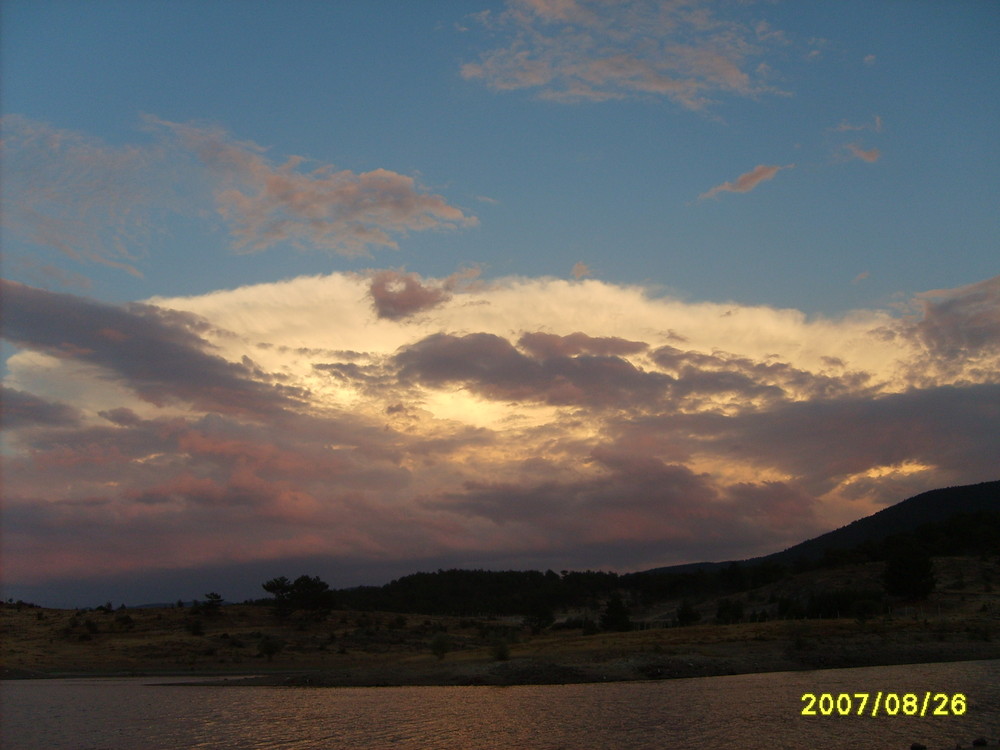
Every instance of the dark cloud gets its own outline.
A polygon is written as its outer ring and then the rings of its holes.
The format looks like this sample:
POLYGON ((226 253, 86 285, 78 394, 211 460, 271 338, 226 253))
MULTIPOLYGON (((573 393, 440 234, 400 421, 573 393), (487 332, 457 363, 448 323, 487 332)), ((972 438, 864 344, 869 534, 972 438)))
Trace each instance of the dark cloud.
POLYGON ((818 498, 841 483, 869 471, 910 464, 928 467, 921 475, 922 489, 996 478, 996 438, 1000 407, 1000 385, 986 384, 959 388, 947 386, 876 397, 844 397, 835 399, 782 403, 770 409, 730 415, 703 413, 637 418, 619 425, 620 434, 636 442, 658 440, 708 452, 722 462, 751 465, 793 476, 809 492, 818 498))
POLYGON ((988 358, 989 363, 995 365, 995 359, 1000 353, 1000 275, 981 282, 957 289, 923 293, 919 298, 923 314, 908 332, 910 336, 920 342, 939 365, 961 368, 976 364, 977 360, 988 358))
POLYGON ((866 389, 871 376, 863 372, 847 372, 836 375, 809 372, 780 361, 756 361, 746 357, 718 351, 709 354, 696 351, 686 351, 670 346, 661 346, 650 355, 658 365, 674 375, 677 381, 673 388, 674 393, 679 399, 697 395, 708 396, 731 394, 750 401, 760 399, 770 402, 796 398, 823 399, 848 394, 855 394, 866 389))
POLYGON ((659 373, 642 371, 623 358, 612 356, 583 355, 569 356, 555 354, 541 359, 525 355, 504 338, 489 333, 475 333, 462 336, 435 333, 398 353, 395 360, 403 380, 413 380, 432 387, 460 384, 489 399, 516 401, 523 400, 559 405, 619 406, 647 404, 660 398, 672 380, 659 373))
POLYGON ((666 463, 655 456, 622 450, 613 445, 602 445, 591 451, 590 462, 600 470, 595 476, 575 481, 509 482, 467 482, 461 492, 447 493, 434 506, 455 513, 488 520, 509 538, 529 540, 544 535, 551 546, 567 559, 586 557, 581 552, 602 544, 619 548, 615 556, 617 564, 638 565, 646 554, 659 561, 672 556, 680 560, 709 559, 711 549, 744 549, 753 554, 775 551, 816 531, 815 500, 802 490, 780 482, 725 486, 682 465, 666 463))
POLYGON ((425 286, 417 274, 387 269, 376 272, 372 278, 369 290, 378 317, 393 320, 399 320, 425 310, 431 309, 450 299, 450 295, 444 288, 425 286))
POLYGON ((14 429, 35 425, 58 426, 72 426, 77 424, 80 418, 79 410, 63 403, 49 401, 29 393, 0 385, 0 406, 3 410, 0 414, 0 424, 7 429, 14 429))
POLYGON ((649 346, 643 342, 631 341, 616 337, 594 337, 578 332, 563 336, 541 332, 523 333, 518 342, 519 346, 537 359, 547 359, 558 356, 572 356, 582 354, 589 354, 603 356, 636 354, 646 350, 649 346))
POLYGON ((253 379, 262 375, 249 363, 232 363, 207 351, 210 347, 198 334, 211 328, 206 322, 193 315, 135 303, 119 307, 67 294, 54 293, 8 281, 1 281, 3 294, 4 338, 19 346, 103 367, 125 382, 143 399, 159 405, 172 401, 183 401, 206 410, 272 416, 297 403, 294 397, 302 394, 286 387, 268 385, 253 379))

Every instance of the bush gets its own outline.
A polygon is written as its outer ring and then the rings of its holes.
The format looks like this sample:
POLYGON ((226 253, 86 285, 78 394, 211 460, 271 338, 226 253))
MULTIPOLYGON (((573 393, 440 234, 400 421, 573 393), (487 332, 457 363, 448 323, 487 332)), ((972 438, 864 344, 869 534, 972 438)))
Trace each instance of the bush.
POLYGON ((439 632, 431 639, 430 646, 432 652, 439 660, 443 660, 445 656, 452 648, 452 643, 448 636, 443 632, 439 632))
POLYGON ((507 661, 510 657, 510 653, 509 646, 505 640, 501 639, 497 639, 490 647, 491 656, 496 661, 507 661))
POLYGON ((268 662, 271 662, 274 656, 282 651, 285 644, 281 639, 270 635, 264 635, 258 643, 258 653, 266 657, 268 662))
POLYGON ((677 610, 677 619, 680 626, 686 626, 691 625, 700 620, 700 614, 686 598, 677 610))

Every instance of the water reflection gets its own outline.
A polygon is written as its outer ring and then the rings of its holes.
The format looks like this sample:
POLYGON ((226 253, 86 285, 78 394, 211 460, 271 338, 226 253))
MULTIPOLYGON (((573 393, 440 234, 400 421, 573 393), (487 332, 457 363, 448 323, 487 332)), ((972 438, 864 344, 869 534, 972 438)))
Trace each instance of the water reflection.
POLYGON ((916 740, 930 747, 967 745, 978 735, 1000 741, 1000 661, 719 677, 654 682, 556 686, 339 689, 282 688, 148 687, 149 680, 125 679, 6 682, 2 685, 3 717, 0 744, 4 749, 117 748, 428 748, 433 750, 531 748, 544 750, 616 747, 627 750, 737 746, 748 749, 782 747, 838 748, 906 748, 916 740), (970 698, 965 716, 934 717, 800 716, 802 692, 877 692, 965 692, 970 698))

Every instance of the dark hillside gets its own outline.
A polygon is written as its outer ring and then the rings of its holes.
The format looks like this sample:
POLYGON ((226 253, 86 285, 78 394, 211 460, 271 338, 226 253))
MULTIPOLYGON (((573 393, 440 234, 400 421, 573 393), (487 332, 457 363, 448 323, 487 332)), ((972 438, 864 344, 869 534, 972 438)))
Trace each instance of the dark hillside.
POLYGON ((791 564, 799 560, 817 561, 829 550, 849 550, 864 544, 879 544, 891 535, 911 532, 926 524, 944 521, 957 514, 991 511, 1000 512, 1000 480, 980 484, 936 489, 917 495, 834 531, 801 543, 783 551, 753 560, 791 564))
MULTIPOLYGON (((980 512, 1000 513, 1000 480, 977 484, 937 489, 919 494, 838 529, 806 541, 780 552, 740 562, 749 565, 768 563, 784 565, 807 562, 818 562, 831 551, 853 550, 863 545, 878 546, 890 536, 912 532, 923 525, 944 521, 958 514, 972 514, 980 512)), ((648 573, 692 573, 698 570, 714 571, 731 563, 727 561, 697 563, 653 569, 648 573)))

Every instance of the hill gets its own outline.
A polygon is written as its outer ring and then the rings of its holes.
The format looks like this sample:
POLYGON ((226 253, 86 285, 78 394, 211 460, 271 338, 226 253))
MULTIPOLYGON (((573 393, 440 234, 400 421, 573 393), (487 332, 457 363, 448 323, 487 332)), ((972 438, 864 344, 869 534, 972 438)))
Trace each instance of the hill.
POLYGON ((713 570, 738 562, 748 565, 767 563, 786 565, 819 561, 831 552, 852 550, 865 545, 871 547, 879 545, 891 536, 913 532, 925 525, 943 522, 959 514, 1000 513, 1000 480, 983 483, 937 489, 919 494, 845 526, 776 553, 743 561, 707 562, 657 568, 646 572, 655 573, 689 573, 698 570, 713 570))

